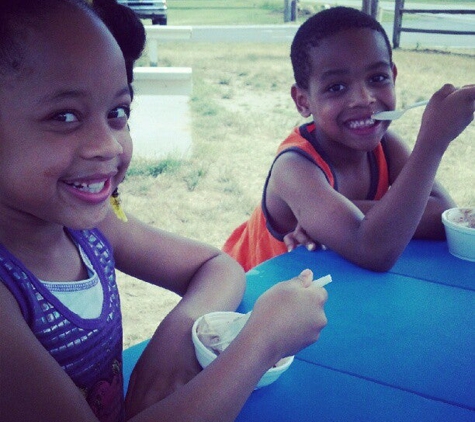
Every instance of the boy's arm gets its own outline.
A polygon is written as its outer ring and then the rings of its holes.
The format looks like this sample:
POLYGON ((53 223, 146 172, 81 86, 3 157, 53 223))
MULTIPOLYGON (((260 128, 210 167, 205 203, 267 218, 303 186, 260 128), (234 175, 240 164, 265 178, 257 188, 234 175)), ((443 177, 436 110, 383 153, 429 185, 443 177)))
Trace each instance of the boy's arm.
MULTIPOLYGON (((418 239, 422 239, 441 240, 445 239, 445 230, 441 221, 441 215, 444 210, 457 206, 450 195, 440 183, 435 181, 421 220, 418 225, 414 234, 413 238, 418 239)), ((316 241, 304 230, 302 226, 298 223, 294 230, 288 233, 284 237, 284 241, 289 251, 294 249, 300 245, 304 245, 310 252, 326 246, 316 241)), ((379 201, 375 200, 356 200, 352 201, 364 215, 379 201)))
MULTIPOLYGON (((449 208, 456 207, 455 203, 445 188, 436 180, 434 180, 432 188, 422 216, 415 232, 413 238, 441 240, 445 238, 445 233, 441 218, 442 212, 449 208)), ((406 143, 392 131, 388 131, 386 137, 387 138, 386 149, 388 155, 390 184, 393 184, 406 164, 411 154, 411 152, 406 143)), ((373 206, 373 201, 353 201, 365 214, 373 206)), ((417 183, 416 179, 413 183, 417 183)))
POLYGON ((132 415, 165 397, 194 377, 201 369, 196 359, 191 338, 191 326, 198 317, 208 312, 226 310, 235 310, 241 301, 245 286, 244 272, 240 266, 226 254, 210 246, 162 231, 145 224, 130 216, 128 222, 124 223, 110 213, 100 228, 112 244, 118 269, 137 278, 173 291, 183 297, 179 303, 160 324, 135 369, 131 379, 127 400, 128 408, 133 410, 132 415))
MULTIPOLYGON (((432 220, 439 211, 432 210, 433 205, 440 206, 439 201, 446 201, 445 196, 434 199, 430 198, 431 194, 440 195, 439 186, 433 182, 441 159, 448 145, 470 122, 473 118, 475 87, 471 86, 457 90, 450 86, 446 86, 435 94, 425 111, 421 128, 415 147, 389 190, 381 200, 369 207, 365 214, 355 204, 331 188, 322 172, 307 160, 295 154, 285 154, 276 161, 268 187, 268 195, 277 203, 276 198, 288 206, 298 222, 310 237, 332 249, 356 264, 373 270, 384 271, 391 268, 417 230, 420 222, 425 214, 432 214, 432 220)), ((428 228, 421 225, 420 230, 428 228)))

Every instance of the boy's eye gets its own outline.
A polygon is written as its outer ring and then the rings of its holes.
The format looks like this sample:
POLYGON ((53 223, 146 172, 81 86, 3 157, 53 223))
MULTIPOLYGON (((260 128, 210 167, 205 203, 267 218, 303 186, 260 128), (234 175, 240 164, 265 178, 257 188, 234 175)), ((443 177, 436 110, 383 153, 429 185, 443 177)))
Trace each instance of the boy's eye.
POLYGON ((389 79, 389 76, 384 74, 377 74, 379 75, 375 75, 370 78, 371 82, 377 83, 384 82, 389 79))
POLYGON ((333 93, 337 93, 342 91, 345 88, 343 84, 334 84, 330 86, 329 85, 328 91, 333 93))
POLYGON ((60 121, 58 122, 70 123, 78 121, 78 117, 72 112, 62 112, 53 116, 53 120, 60 121))

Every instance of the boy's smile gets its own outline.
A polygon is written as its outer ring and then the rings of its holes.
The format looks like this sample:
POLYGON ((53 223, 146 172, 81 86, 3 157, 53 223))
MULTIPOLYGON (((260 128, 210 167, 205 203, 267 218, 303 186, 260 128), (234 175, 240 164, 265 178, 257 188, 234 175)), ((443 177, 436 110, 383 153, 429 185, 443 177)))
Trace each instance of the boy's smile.
POLYGON ((395 109, 395 101, 394 82, 396 74, 396 68, 390 61, 389 53, 382 35, 373 30, 365 28, 346 30, 321 40, 317 46, 312 48, 312 71, 308 90, 293 86, 292 95, 299 111, 305 117, 312 115, 316 125, 317 137, 323 148, 330 152, 334 147, 338 149, 343 146, 351 150, 370 151, 379 143, 388 126, 388 122, 379 122, 372 119, 372 114, 378 111, 395 109))
POLYGON ((132 147, 127 122, 131 101, 123 56, 118 45, 98 19, 92 19, 81 12, 61 9, 52 15, 50 20, 29 31, 23 45, 24 53, 19 72, 2 76, 0 95, 0 163, 2 170, 0 181, 0 213, 12 212, 73 228, 88 228, 96 226, 104 217, 109 207, 109 197, 123 178, 131 156, 132 147))

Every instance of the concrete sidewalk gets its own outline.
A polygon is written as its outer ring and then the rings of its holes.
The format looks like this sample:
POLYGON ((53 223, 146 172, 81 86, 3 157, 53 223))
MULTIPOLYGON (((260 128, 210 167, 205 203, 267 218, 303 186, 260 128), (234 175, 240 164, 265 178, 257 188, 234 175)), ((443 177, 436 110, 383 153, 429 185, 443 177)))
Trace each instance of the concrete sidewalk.
POLYGON ((172 155, 178 158, 186 158, 191 152, 192 141, 191 128, 191 117, 189 107, 189 95, 147 95, 137 94, 134 99, 129 124, 134 147, 134 157, 155 159, 162 158, 172 155))
POLYGON ((191 152, 192 137, 191 132, 191 116, 189 106, 189 101, 192 90, 192 68, 160 67, 139 67, 134 69, 134 99, 129 123, 134 146, 134 156, 153 159, 166 157, 170 155, 179 158, 186 158, 191 152))

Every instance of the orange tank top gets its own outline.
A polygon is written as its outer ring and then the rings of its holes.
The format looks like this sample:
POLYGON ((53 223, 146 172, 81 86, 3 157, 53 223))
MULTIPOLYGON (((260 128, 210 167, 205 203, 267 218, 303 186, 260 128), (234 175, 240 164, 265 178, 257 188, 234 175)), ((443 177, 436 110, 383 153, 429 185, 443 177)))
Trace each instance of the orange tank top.
MULTIPOLYGON (((271 174, 273 165, 279 156, 288 152, 295 152, 303 156, 320 168, 325 175, 329 183, 334 189, 338 190, 337 181, 329 163, 325 158, 325 154, 319 147, 313 134, 315 127, 314 123, 307 123, 296 129, 278 146, 277 154, 267 176, 263 192, 263 198, 260 205, 254 210, 249 219, 234 230, 223 246, 223 251, 229 254, 241 264, 246 271, 273 257, 288 252, 283 240, 284 234, 278 233, 271 225, 268 212, 265 206, 265 198, 267 185, 271 174)), ((383 147, 384 140, 369 154, 371 169, 371 187, 367 199, 379 200, 389 189, 389 176, 387 162, 383 147)))

